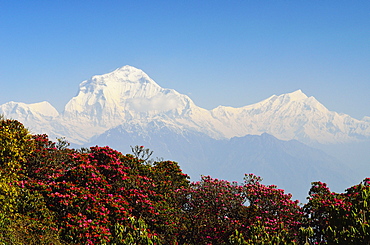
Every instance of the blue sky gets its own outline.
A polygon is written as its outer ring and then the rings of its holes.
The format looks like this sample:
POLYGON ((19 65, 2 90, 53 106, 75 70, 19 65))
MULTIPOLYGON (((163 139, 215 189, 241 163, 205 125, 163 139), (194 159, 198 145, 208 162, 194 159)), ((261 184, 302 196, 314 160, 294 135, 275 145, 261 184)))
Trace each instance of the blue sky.
POLYGON ((314 96, 330 110, 345 113, 359 119, 370 114, 370 1, 277 1, 121 1, 108 0, 102 1, 37 1, 10 1, 0 0, 0 104, 12 101, 31 103, 47 100, 61 111, 70 98, 76 95, 79 83, 94 75, 106 73, 125 65, 131 65, 143 70, 161 86, 174 89, 191 97, 197 105, 209 109, 222 105, 238 107, 258 102, 274 94, 282 94, 300 89, 309 96, 314 96))

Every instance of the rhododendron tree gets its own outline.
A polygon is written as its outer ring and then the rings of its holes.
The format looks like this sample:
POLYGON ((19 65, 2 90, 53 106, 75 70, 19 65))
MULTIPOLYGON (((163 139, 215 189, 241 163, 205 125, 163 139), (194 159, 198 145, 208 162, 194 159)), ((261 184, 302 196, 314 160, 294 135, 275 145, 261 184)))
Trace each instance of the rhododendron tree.
POLYGON ((370 244, 370 228, 369 221, 370 217, 368 204, 370 201, 370 179, 366 178, 363 182, 348 189, 343 193, 339 193, 331 192, 325 183, 319 182, 314 182, 309 193, 309 201, 305 206, 305 210, 308 216, 307 225, 313 228, 314 234, 310 239, 312 243, 319 244, 370 244))
POLYGON ((151 166, 145 163, 143 159, 139 159, 131 155, 126 156, 108 147, 93 147, 79 151, 68 149, 63 141, 56 143, 50 142, 46 135, 38 135, 34 137, 36 144, 36 151, 28 156, 27 179, 22 183, 26 188, 41 193, 50 209, 56 215, 61 236, 65 242, 91 244, 110 243, 117 240, 117 227, 131 227, 130 219, 134 218, 144 222, 148 228, 147 235, 151 237, 158 237, 156 232, 160 231, 161 239, 172 240, 175 227, 173 219, 177 220, 179 209, 174 203, 175 198, 174 191, 188 185, 187 175, 183 174, 177 164, 173 162, 156 162, 151 166))
POLYGON ((179 194, 182 196, 183 217, 179 237, 182 244, 223 244, 227 243, 230 235, 241 226, 240 221, 245 214, 246 207, 243 205, 246 200, 243 194, 243 188, 236 183, 232 183, 223 180, 213 179, 209 176, 202 176, 201 181, 196 182, 191 184, 190 188, 181 190, 179 194))
POLYGON ((231 183, 227 181, 214 179, 208 176, 203 176, 201 181, 191 184, 190 188, 181 192, 183 196, 183 208, 184 212, 183 225, 186 226, 180 235, 183 242, 193 244, 226 244, 230 243, 239 244, 297 244, 300 239, 299 229, 303 221, 303 212, 297 201, 291 200, 292 194, 285 194, 283 190, 275 188, 277 186, 266 186, 260 183, 262 179, 252 174, 246 176, 244 185, 240 185, 236 183, 231 183))
MULTIPOLYGON (((130 162, 135 160, 130 158, 125 158, 122 154, 107 147, 92 147, 89 153, 69 152, 65 162, 56 164, 55 169, 51 172, 49 167, 53 158, 47 159, 48 163, 44 162, 40 163, 35 175, 30 176, 26 186, 30 189, 36 190, 43 194, 49 207, 57 216, 62 238, 66 241, 74 244, 79 243, 95 244, 100 243, 107 243, 111 242, 113 229, 116 224, 124 224, 128 222, 128 218, 132 215, 139 217, 154 219, 157 211, 149 196, 156 194, 144 188, 153 184, 147 177, 130 173, 131 169, 124 164, 123 160, 130 162)), ((55 148, 46 148, 47 153, 40 158, 47 156, 54 150, 59 151, 55 148)))
POLYGON ((243 234, 247 243, 252 244, 270 244, 291 244, 296 243, 300 240, 299 233, 299 228, 301 227, 303 220, 303 211, 297 200, 293 201, 291 194, 285 194, 283 190, 274 185, 268 185, 268 186, 261 184, 262 178, 256 176, 252 174, 245 175, 245 182, 243 187, 244 195, 248 201, 248 215, 244 217, 242 227, 239 231, 243 234))
POLYGON ((180 228, 183 222, 181 204, 180 206, 181 198, 179 195, 179 190, 185 189, 189 188, 190 183, 188 175, 184 174, 176 162, 168 161, 160 161, 155 163, 154 161, 150 176, 155 183, 152 188, 157 194, 155 202, 157 203, 159 212, 157 216, 157 221, 156 230, 163 235, 164 242, 168 244, 174 244, 176 243, 180 228))

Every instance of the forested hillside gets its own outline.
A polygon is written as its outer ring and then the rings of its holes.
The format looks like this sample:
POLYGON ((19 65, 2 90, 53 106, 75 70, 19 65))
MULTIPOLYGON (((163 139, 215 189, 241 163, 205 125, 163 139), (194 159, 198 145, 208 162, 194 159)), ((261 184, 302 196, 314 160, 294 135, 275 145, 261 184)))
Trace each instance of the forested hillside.
POLYGON ((262 184, 262 178, 249 173, 245 174, 244 183, 232 183, 207 176, 202 177, 201 181, 191 183, 188 176, 183 173, 178 163, 170 161, 154 161, 150 159, 150 151, 143 146, 133 147, 132 154, 125 155, 109 147, 94 147, 78 149, 71 149, 66 141, 51 142, 47 135, 31 135, 19 121, 0 118, 0 244, 258 244, 370 244, 369 208, 370 196, 370 179, 349 188, 342 193, 332 193, 325 183, 314 182, 309 193, 307 204, 303 205, 291 199, 291 195, 287 194, 276 186, 262 184))

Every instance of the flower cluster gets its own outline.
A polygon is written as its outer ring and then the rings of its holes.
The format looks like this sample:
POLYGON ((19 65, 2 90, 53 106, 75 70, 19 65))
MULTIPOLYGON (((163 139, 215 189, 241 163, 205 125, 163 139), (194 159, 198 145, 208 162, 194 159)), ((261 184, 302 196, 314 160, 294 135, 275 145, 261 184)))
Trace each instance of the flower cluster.
POLYGON ((325 183, 319 182, 312 183, 312 187, 309 193, 310 194, 309 201, 304 207, 308 218, 306 225, 313 228, 314 233, 310 239, 312 243, 319 244, 343 244, 367 244, 370 240, 370 227, 369 223, 370 215, 368 203, 370 202, 370 179, 368 178, 361 183, 352 187, 347 189, 345 193, 337 193, 331 192, 325 183))
POLYGON ((289 243, 298 242, 299 238, 299 229, 302 225, 304 216, 302 208, 299 206, 299 202, 291 200, 292 196, 291 194, 285 194, 283 189, 277 189, 277 186, 272 185, 266 186, 260 183, 261 178, 251 174, 246 176, 243 188, 249 203, 248 209, 249 219, 245 220, 246 227, 247 229, 240 231, 247 233, 246 240, 255 244, 264 240, 270 241, 275 238, 276 242, 285 243, 289 243))
MULTIPOLYGON (((58 221, 60 234, 66 242, 73 243, 90 244, 109 243, 117 236, 116 225, 127 227, 131 225, 129 221, 131 217, 143 220, 148 228, 148 236, 155 236, 155 230, 160 230, 165 212, 164 208, 169 206, 165 197, 162 192, 165 185, 173 185, 169 178, 158 182, 154 180, 156 175, 174 175, 180 178, 186 179, 187 175, 166 172, 176 168, 160 168, 160 163, 153 167, 143 164, 141 160, 129 155, 125 156, 109 147, 92 147, 87 151, 83 152, 67 149, 62 149, 49 142, 46 136, 34 136, 38 149, 30 155, 24 179, 19 184, 33 191, 37 191, 43 195, 50 210, 54 212, 58 221), (158 174, 156 172, 157 168, 161 170, 158 174)), ((166 163, 170 166, 178 166, 170 162, 166 163)), ((188 184, 184 180, 182 184, 188 184)))

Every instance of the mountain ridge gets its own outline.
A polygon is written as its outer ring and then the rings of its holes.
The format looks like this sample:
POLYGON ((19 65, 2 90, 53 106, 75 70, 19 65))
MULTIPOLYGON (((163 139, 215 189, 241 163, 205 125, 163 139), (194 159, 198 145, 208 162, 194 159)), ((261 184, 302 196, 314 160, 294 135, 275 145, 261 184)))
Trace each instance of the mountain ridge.
POLYGON ((197 106, 187 95, 180 94, 175 90, 161 87, 142 70, 127 65, 106 74, 93 76, 79 84, 78 94, 67 103, 63 112, 59 113, 48 103, 49 115, 43 115, 35 106, 13 102, 12 107, 7 104, 0 105, 0 112, 9 117, 26 119, 24 124, 38 132, 40 127, 27 118, 37 115, 38 121, 48 125, 42 133, 47 133, 53 136, 64 136, 73 143, 83 144, 93 137, 99 135, 112 128, 134 122, 144 125, 152 120, 160 121, 182 129, 186 128, 206 134, 215 139, 238 137, 250 134, 260 135, 265 132, 283 140, 296 139, 307 144, 311 144, 316 142, 325 144, 341 142, 352 142, 370 139, 370 121, 367 116, 362 120, 354 119, 348 115, 330 111, 312 96, 308 97, 300 90, 280 95, 273 95, 266 99, 254 104, 237 108, 223 106, 219 106, 211 110, 207 110, 197 106), (20 110, 14 110, 20 106, 28 109, 20 110))

